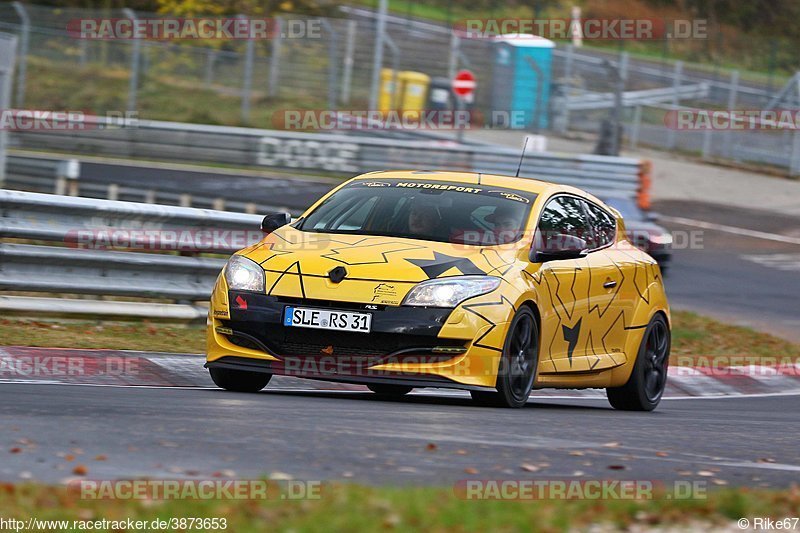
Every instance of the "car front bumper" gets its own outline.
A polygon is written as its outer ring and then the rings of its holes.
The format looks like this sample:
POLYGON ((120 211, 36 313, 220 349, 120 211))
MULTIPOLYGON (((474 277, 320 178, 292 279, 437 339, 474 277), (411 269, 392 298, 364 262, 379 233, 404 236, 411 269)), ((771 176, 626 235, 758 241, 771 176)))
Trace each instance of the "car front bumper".
POLYGON ((471 389, 494 387, 509 310, 488 310, 478 314, 466 311, 460 307, 453 309, 392 306, 378 306, 374 309, 362 304, 290 298, 227 290, 224 298, 219 298, 219 287, 212 298, 207 339, 207 366, 353 383, 391 383, 422 387, 449 387, 471 389), (284 326, 282 319, 286 306, 334 309, 372 314, 371 333, 345 332, 284 326), (231 302, 222 312, 220 301, 231 302))

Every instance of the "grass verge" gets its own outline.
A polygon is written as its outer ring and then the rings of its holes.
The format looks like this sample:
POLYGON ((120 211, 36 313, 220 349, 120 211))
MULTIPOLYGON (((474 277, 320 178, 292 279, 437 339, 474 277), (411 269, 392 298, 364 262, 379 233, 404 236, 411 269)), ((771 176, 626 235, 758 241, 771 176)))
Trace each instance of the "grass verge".
MULTIPOLYGON (((201 86, 188 80, 152 75, 145 78, 137 94, 138 118, 145 119, 232 126, 256 127, 272 129, 283 120, 273 115, 287 109, 325 109, 326 101, 312 94, 298 90, 293 98, 272 98, 261 95, 254 95, 248 122, 241 119, 241 96, 237 88, 224 92, 201 86)), ((128 73, 126 69, 92 64, 76 68, 68 64, 64 65, 33 56, 28 63, 28 83, 26 91, 26 106, 33 109, 72 110, 83 110, 93 113, 105 114, 110 110, 125 110, 128 91, 128 73)))
POLYGON ((538 531, 581 530, 592 524, 605 524, 608 531, 627 529, 635 525, 650 527, 681 525, 731 526, 741 517, 771 517, 776 519, 793 516, 800 505, 800 492, 795 488, 783 491, 732 489, 710 492, 705 499, 678 500, 661 497, 650 500, 590 500, 480 501, 459 499, 450 488, 400 488, 335 485, 324 486, 319 499, 294 501, 276 500, 251 501, 235 500, 178 501, 140 500, 82 500, 62 487, 5 484, 1 486, 0 512, 5 518, 51 520, 85 520, 153 520, 185 517, 202 518, 227 518, 227 531, 262 531, 267 523, 271 529, 309 532, 394 530, 407 531, 530 531, 533 523, 538 531))
MULTIPOLYGON (((82 322, 51 322, 4 319, 0 321, 0 344, 7 345, 99 349, 117 349, 198 353, 205 353, 205 326, 187 326, 160 324, 145 322, 117 323, 82 322)), ((688 365, 701 360, 705 364, 717 361, 722 364, 752 364, 758 360, 768 358, 771 363, 777 359, 800 359, 800 346, 771 335, 740 326, 732 326, 691 312, 675 311, 673 317, 672 364, 688 365)))
POLYGON ((156 351, 187 353, 205 353, 205 327, 159 324, 146 322, 117 323, 101 322, 46 322, 40 321, 1 319, 0 324, 0 345, 72 348, 156 351))

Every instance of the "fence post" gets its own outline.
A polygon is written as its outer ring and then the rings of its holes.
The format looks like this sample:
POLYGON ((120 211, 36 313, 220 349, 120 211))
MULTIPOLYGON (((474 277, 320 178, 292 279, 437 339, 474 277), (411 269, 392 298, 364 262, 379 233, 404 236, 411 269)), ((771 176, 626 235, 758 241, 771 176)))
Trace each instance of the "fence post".
MULTIPOLYGON (((734 70, 731 74, 728 101, 728 113, 732 112, 736 104, 738 94, 739 74, 738 70, 734 70)), ((730 128, 724 132, 725 156, 730 157, 733 152, 731 144, 732 138, 730 128)))
MULTIPOLYGON (((672 109, 676 110, 680 103, 679 92, 682 82, 683 66, 683 61, 676 61, 674 66, 673 81, 672 109)), ((673 150, 676 148, 676 131, 673 127, 668 129, 667 144, 668 149, 673 150)))
POLYGON ((623 89, 624 91, 624 86, 627 82, 628 69, 629 63, 629 53, 624 51, 620 53, 619 68, 620 72, 619 72, 621 80, 623 84, 623 89))
POLYGON ((27 58, 29 46, 30 22, 30 17, 21 2, 16 1, 12 4, 20 19, 22 28, 20 33, 18 53, 19 53, 19 65, 17 75, 17 85, 15 99, 15 106, 20 109, 24 108, 24 104, 26 85, 26 76, 27 58))
POLYGON ((328 45, 328 107, 329 111, 335 110, 336 105, 336 94, 338 86, 338 51, 339 35, 334 29, 332 25, 328 20, 323 18, 321 21, 330 36, 330 41, 328 45))
POLYGON ((792 150, 790 160, 789 176, 794 177, 800 175, 800 134, 796 129, 793 134, 792 150))
POLYGON ((86 66, 88 59, 88 39, 81 39, 79 44, 80 50, 80 56, 79 63, 81 67, 86 66))
POLYGON ((208 48, 206 54, 206 61, 204 77, 204 84, 205 88, 210 88, 211 84, 213 80, 214 64, 216 59, 216 50, 212 48, 208 48))
POLYGON ((378 96, 380 88, 380 72, 383 62, 383 58, 384 40, 386 28, 386 20, 388 5, 388 0, 379 0, 379 4, 376 22, 376 31, 374 47, 372 76, 369 101, 369 110, 373 110, 377 109, 378 103, 378 96))
MULTIPOLYGON (((134 39, 132 45, 133 47, 131 61, 128 99, 127 106, 127 111, 136 111, 137 107, 137 95, 139 80, 139 75, 141 48, 141 39, 134 39)), ((129 8, 124 8, 123 12, 134 24, 137 18, 133 10, 129 8)))
POLYGON ((283 21, 281 17, 275 17, 275 27, 274 36, 272 41, 270 62, 269 69, 268 92, 268 96, 275 97, 278 91, 279 71, 280 59, 282 43, 283 21))
POLYGON ((348 20, 343 76, 340 102, 344 104, 348 104, 350 100, 350 96, 352 72, 354 59, 353 60, 357 27, 357 20, 348 20))
POLYGON ((460 44, 460 40, 458 36, 455 31, 451 32, 450 47, 449 57, 448 64, 448 79, 452 80, 455 76, 458 68, 458 55, 460 44))
MULTIPOLYGON (((0 109, 9 109, 11 100, 12 84, 16 55, 17 37, 13 35, 0 33, 0 109)), ((0 188, 5 185, 7 144, 8 131, 6 128, 0 128, 0 188)))
MULTIPOLYGON (((255 47, 255 39, 249 38, 246 43, 245 58, 242 86, 241 101, 241 119, 243 123, 249 122, 251 93, 252 83, 253 67, 255 47)), ((243 14, 236 17, 241 20, 247 20, 243 14)))
POLYGON ((632 123, 631 134, 629 140, 629 144, 631 149, 635 149, 638 144, 641 123, 642 117, 642 105, 637 105, 634 110, 633 125, 632 123))
POLYGON ((564 77, 565 83, 562 90, 563 100, 563 104, 562 119, 559 123, 558 133, 565 134, 569 129, 570 114, 569 105, 571 84, 574 55, 574 47, 571 43, 566 46, 566 54, 564 77))

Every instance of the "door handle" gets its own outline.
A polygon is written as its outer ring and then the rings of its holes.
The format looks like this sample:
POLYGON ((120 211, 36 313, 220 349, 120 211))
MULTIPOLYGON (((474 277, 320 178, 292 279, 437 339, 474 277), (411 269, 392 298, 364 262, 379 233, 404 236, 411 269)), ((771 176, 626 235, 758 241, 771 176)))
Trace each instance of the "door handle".
POLYGON ((604 288, 609 289, 614 287, 617 285, 617 281, 611 280, 607 280, 603 285, 604 288))

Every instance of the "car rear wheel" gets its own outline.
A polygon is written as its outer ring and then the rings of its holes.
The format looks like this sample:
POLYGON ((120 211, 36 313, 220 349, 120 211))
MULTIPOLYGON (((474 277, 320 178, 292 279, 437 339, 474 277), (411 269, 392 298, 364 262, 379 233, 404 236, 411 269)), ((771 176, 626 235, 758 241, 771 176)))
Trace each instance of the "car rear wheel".
POLYGON ((214 383, 219 387, 229 391, 238 392, 246 392, 251 393, 260 391, 268 384, 273 374, 252 372, 220 368, 210 368, 209 373, 214 383))
POLYGON ((539 335, 538 325, 532 311, 526 307, 522 307, 514 317, 508 331, 498 372, 496 384, 497 392, 479 391, 471 391, 472 400, 481 405, 517 408, 522 407, 526 404, 534 382, 538 365, 539 335))
POLYGON ((670 344, 671 340, 669 328, 663 316, 659 314, 654 317, 646 329, 639 350, 635 364, 628 382, 624 386, 607 389, 607 396, 610 403, 615 409, 637 411, 652 411, 657 406, 661 399, 666 385, 669 361, 670 344))
POLYGON ((380 384, 368 384, 366 388, 377 394, 387 396, 402 396, 410 393, 413 389, 413 387, 400 385, 380 384))

